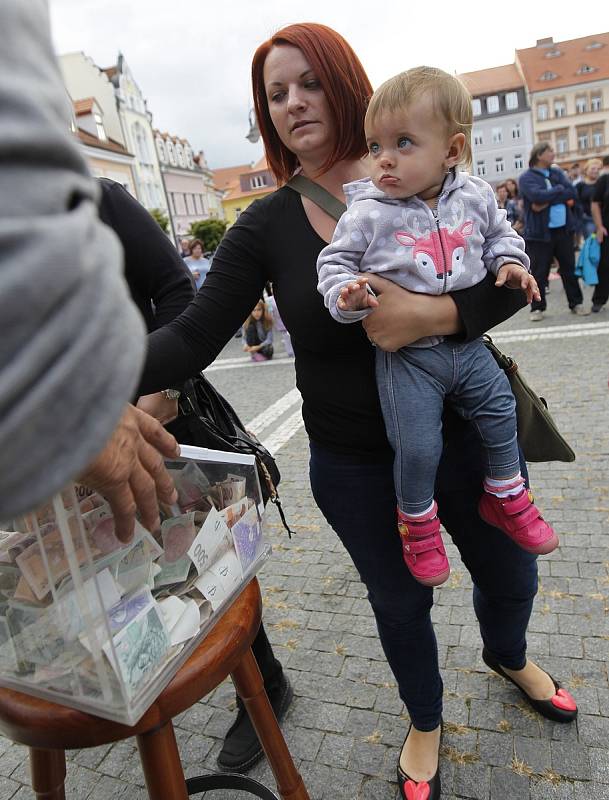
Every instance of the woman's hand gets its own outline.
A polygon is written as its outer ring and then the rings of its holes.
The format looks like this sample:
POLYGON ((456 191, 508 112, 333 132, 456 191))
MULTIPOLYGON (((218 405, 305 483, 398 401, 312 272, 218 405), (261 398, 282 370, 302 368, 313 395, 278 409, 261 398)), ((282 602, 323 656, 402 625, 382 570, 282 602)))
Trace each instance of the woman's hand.
POLYGON ((379 305, 362 323, 369 339, 377 346, 386 351, 393 352, 423 337, 434 335, 451 335, 457 333, 461 327, 456 305, 448 294, 435 296, 411 292, 375 274, 369 274, 368 281, 377 296, 379 305))
POLYGON ((169 399, 161 392, 157 392, 152 394, 141 396, 137 403, 137 408, 145 412, 156 419, 163 425, 173 421, 178 416, 178 401, 169 399))

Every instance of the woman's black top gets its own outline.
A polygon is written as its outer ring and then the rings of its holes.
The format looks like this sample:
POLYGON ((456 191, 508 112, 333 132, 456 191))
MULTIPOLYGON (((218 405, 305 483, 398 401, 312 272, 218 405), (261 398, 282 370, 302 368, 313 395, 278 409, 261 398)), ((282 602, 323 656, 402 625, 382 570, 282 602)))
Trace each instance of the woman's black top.
POLYGON ((596 182, 594 183, 589 183, 582 181, 576 185, 576 189, 578 197, 583 213, 591 218, 591 205, 594 195, 596 182))
MULTIPOLYGON (((332 319, 317 289, 316 260, 325 243, 312 228, 305 213, 300 195, 288 187, 284 187, 249 206, 228 231, 216 252, 210 272, 194 300, 180 317, 149 336, 149 352, 139 393, 146 394, 179 383, 211 363, 257 303, 266 281, 271 280, 279 312, 291 336, 295 355, 296 381, 303 398, 303 416, 307 433, 313 441, 335 452, 357 455, 370 459, 387 457, 389 451, 375 382, 374 353, 361 324, 341 324, 332 319)), ((494 276, 468 289, 452 293, 462 322, 464 340, 471 340, 510 316, 525 304, 524 293, 494 286, 494 276)))

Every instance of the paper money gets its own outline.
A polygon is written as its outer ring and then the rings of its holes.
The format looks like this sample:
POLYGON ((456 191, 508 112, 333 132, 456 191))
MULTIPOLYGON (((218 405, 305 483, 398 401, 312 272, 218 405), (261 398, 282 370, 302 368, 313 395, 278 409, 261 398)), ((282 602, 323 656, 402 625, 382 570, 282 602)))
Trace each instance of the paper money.
POLYGON ((186 555, 191 545, 197 534, 197 530, 195 526, 195 512, 193 511, 186 514, 173 518, 164 521, 161 526, 161 534, 163 543, 164 557, 165 563, 170 564, 179 560, 186 555))
POLYGON ((219 513, 225 521, 229 528, 230 528, 247 512, 250 502, 246 496, 228 507, 222 509, 219 513))
POLYGON ((246 488, 246 482, 245 478, 229 474, 226 479, 218 484, 222 494, 222 509, 232 505, 243 498, 245 496, 246 488))
POLYGON ((115 536, 115 525, 111 510, 108 505, 101 505, 83 514, 83 521, 88 537, 90 543, 104 555, 115 552, 125 545, 115 536))
POLYGON ((18 667, 17 655, 15 649, 10 629, 5 616, 0 616, 0 668, 3 672, 12 671, 17 671, 18 667))
POLYGON ((193 563, 187 554, 179 560, 169 564, 163 556, 157 563, 161 570, 156 576, 154 580, 154 588, 175 584, 178 584, 186 580, 192 567, 193 563))
MULTIPOLYGON (((116 582, 110 570, 106 568, 96 575, 83 583, 82 591, 91 623, 95 624, 99 619, 103 611, 107 611, 120 602, 121 594, 121 588, 116 582)), ((55 626, 63 635, 67 642, 75 641, 85 627, 84 618, 85 610, 81 603, 81 595, 73 590, 58 599, 53 608, 55 626)))
POLYGON ((198 573, 202 574, 217 556, 219 551, 230 541, 230 533, 220 512, 211 508, 204 523, 188 551, 188 555, 194 563, 198 573))
POLYGON ((262 543, 262 530, 256 506, 254 505, 231 527, 231 532, 237 554, 244 572, 256 561, 260 554, 262 543))
POLYGON ((209 603, 214 611, 221 605, 227 596, 227 592, 222 583, 219 576, 207 570, 199 577, 195 584, 196 589, 200 592, 209 603))
POLYGON ((186 642, 198 633, 200 628, 200 615, 199 608, 195 600, 188 598, 184 600, 172 596, 158 602, 159 604, 172 646, 186 642))
POLYGON ((242 576, 242 567, 234 549, 232 547, 224 554, 211 566, 209 571, 218 576, 227 594, 231 593, 241 582, 242 576))
POLYGON ((114 649, 118 663, 114 662, 109 641, 103 646, 104 652, 122 679, 129 697, 134 695, 138 690, 164 662, 170 646, 170 640, 158 607, 156 604, 146 608, 133 619, 113 638, 114 649))
POLYGON ((183 511, 197 510, 208 510, 210 505, 209 501, 206 501, 205 496, 210 488, 210 483, 203 471, 193 462, 188 462, 182 470, 169 470, 174 481, 178 494, 178 504, 183 511))

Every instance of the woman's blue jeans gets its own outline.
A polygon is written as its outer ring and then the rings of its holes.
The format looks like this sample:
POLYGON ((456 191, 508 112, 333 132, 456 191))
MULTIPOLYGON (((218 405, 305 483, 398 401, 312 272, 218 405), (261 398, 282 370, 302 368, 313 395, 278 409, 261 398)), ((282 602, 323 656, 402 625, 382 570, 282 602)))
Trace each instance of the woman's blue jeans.
MULTIPOLYGON (((437 646, 430 615, 434 590, 415 582, 404 564, 397 526, 395 492, 390 454, 383 462, 366 462, 362 458, 332 453, 311 441, 310 478, 315 501, 349 553, 368 591, 368 597, 375 615, 382 646, 414 726, 421 731, 435 730, 441 719, 443 686, 439 670, 437 646)), ((473 427, 455 419, 447 428, 443 454, 437 474, 436 493, 440 518, 455 543, 474 582, 473 601, 484 644, 503 666, 512 669, 522 669, 526 660, 526 632, 537 587, 536 557, 520 549, 503 533, 485 523, 478 515, 477 507, 482 491, 484 457, 473 427)), ((521 472, 526 477, 526 464, 522 461, 521 472)))

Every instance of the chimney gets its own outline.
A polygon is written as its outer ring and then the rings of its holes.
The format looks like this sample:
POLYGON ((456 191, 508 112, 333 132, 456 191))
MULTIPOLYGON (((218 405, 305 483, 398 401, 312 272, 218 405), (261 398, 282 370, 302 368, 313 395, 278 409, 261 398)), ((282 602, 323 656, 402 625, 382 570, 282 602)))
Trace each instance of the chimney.
POLYGON ((548 47, 553 46, 554 42, 553 41, 553 37, 546 37, 548 38, 538 39, 536 43, 536 47, 548 47))

